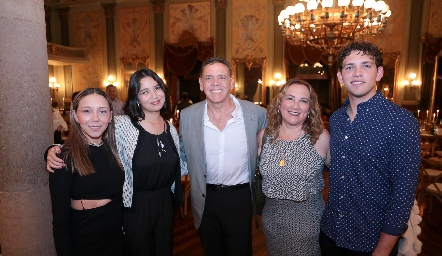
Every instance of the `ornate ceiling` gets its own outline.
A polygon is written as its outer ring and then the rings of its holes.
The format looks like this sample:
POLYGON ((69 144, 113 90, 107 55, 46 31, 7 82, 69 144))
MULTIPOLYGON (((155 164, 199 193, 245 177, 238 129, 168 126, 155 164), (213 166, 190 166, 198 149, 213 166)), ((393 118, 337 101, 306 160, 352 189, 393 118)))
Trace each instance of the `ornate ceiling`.
POLYGON ((85 5, 98 4, 119 3, 123 2, 127 3, 136 2, 145 2, 147 1, 139 0, 44 0, 45 5, 51 6, 54 7, 64 7, 78 5, 85 5))

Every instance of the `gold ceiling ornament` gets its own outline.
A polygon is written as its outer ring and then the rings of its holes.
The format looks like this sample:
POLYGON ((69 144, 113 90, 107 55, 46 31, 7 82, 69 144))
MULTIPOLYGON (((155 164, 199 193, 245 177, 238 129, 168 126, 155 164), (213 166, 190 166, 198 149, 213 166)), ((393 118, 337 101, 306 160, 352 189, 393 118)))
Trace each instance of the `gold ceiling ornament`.
POLYGON ((239 64, 244 64, 247 68, 249 71, 252 67, 253 66, 258 66, 264 69, 264 67, 266 64, 266 58, 264 57, 260 57, 256 58, 251 56, 250 54, 251 53, 247 54, 245 58, 239 58, 233 57, 232 60, 232 65, 235 66, 239 64))
POLYGON ((278 17, 278 21, 281 26, 282 34, 288 39, 289 43, 297 45, 310 45, 327 52, 331 56, 341 49, 340 48, 348 42, 360 37, 364 37, 370 35, 376 35, 382 33, 387 24, 387 20, 391 13, 388 5, 384 1, 368 0, 296 0, 294 5, 288 6, 284 11, 283 9, 278 17))

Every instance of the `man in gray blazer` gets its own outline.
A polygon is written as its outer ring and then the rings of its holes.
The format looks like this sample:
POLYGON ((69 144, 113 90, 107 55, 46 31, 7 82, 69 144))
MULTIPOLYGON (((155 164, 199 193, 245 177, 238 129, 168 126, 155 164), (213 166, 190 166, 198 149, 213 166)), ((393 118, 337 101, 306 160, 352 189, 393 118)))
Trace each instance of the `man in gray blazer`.
POLYGON ((191 200, 195 227, 199 230, 200 236, 206 255, 210 256, 217 255, 252 255, 252 202, 250 185, 254 178, 254 172, 257 162, 257 133, 267 126, 266 110, 250 102, 236 99, 230 92, 234 87, 234 82, 230 63, 222 58, 214 57, 204 62, 202 66, 199 80, 200 88, 206 94, 206 100, 188 107, 180 113, 180 141, 182 157, 187 161, 191 184, 191 200))

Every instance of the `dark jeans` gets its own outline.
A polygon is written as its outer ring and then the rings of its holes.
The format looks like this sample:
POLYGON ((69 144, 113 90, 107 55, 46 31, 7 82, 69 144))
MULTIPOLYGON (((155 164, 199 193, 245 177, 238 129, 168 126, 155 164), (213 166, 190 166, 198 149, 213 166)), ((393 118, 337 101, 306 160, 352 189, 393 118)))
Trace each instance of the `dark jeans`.
MULTIPOLYGON (((327 236, 321 230, 320 234, 319 243, 320 243, 321 251, 322 256, 369 256, 373 253, 371 252, 361 252, 355 251, 341 247, 337 246, 335 242, 327 236)), ((394 245, 392 252, 391 250, 390 256, 397 256, 398 252, 398 242, 396 242, 395 247, 394 245)))

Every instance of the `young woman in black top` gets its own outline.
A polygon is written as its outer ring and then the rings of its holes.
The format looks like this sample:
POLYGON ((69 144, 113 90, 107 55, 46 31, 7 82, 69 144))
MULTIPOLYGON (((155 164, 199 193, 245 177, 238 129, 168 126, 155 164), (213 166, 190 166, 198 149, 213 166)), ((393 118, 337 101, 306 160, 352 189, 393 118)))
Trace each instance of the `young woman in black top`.
POLYGON ((79 93, 73 102, 70 113, 71 131, 58 156, 63 159, 66 164, 62 169, 49 174, 49 183, 52 203, 53 221, 53 232, 56 249, 58 256, 92 255, 123 256, 122 209, 122 190, 124 179, 124 173, 118 155, 115 140, 115 129, 112 114, 112 105, 110 99, 100 88, 88 88, 79 93))

